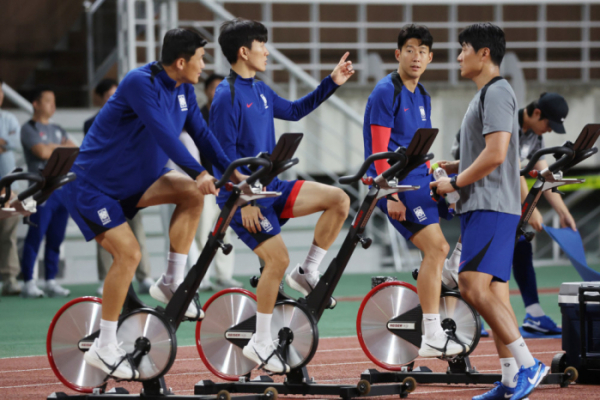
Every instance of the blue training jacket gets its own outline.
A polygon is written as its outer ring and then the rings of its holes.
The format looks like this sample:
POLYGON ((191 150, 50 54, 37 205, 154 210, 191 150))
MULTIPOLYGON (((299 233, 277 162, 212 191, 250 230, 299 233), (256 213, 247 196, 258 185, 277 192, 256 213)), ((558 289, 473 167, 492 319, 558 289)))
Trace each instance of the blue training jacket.
MULTIPOLYGON (((232 70, 228 77, 217 86, 210 111, 210 128, 214 132, 226 155, 233 160, 244 157, 253 157, 262 152, 272 152, 276 144, 274 118, 292 121, 297 121, 310 113, 335 92, 339 86, 332 80, 331 76, 327 76, 315 90, 300 99, 293 101, 286 100, 277 95, 273 90, 262 81, 252 78, 244 79, 232 70)), ((231 193, 221 190, 217 199, 219 203, 224 203, 231 193)), ((217 166, 214 170, 215 177, 221 177, 223 170, 221 166, 217 166)), ((251 174, 247 167, 242 167, 241 172, 247 175, 251 174)))
POLYGON ((84 179, 110 196, 120 200, 146 191, 164 172, 164 168, 168 160, 172 160, 194 179, 205 169, 191 155, 179 139, 180 134, 184 129, 190 134, 201 153, 206 155, 212 163, 220 168, 226 168, 230 162, 204 120, 198 106, 192 84, 185 84, 175 87, 176 82, 170 78, 159 63, 153 62, 129 72, 121 82, 116 92, 101 110, 83 141, 79 154, 72 168, 79 179, 84 179))

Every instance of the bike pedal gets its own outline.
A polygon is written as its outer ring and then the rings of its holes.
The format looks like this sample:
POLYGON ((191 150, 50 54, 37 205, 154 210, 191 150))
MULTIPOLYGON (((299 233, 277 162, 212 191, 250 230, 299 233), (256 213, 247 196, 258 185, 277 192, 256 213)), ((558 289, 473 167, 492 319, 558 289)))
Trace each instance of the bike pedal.
POLYGON ((328 304, 327 308, 332 310, 333 309, 335 308, 337 304, 337 300, 335 298, 331 297, 328 304))

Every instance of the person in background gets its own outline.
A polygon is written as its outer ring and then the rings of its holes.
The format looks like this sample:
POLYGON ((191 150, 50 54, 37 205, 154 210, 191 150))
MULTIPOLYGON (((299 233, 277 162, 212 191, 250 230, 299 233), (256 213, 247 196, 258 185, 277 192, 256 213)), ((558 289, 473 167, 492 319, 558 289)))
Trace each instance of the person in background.
MULTIPOLYGON (((17 230, 20 219, 17 215, 12 217, 0 220, 0 278, 2 281, 2 290, 1 294, 4 296, 17 295, 21 293, 21 285, 17 280, 17 276, 21 268, 20 267, 17 249, 17 230)), ((16 117, 11 113, 0 109, 0 178, 7 175, 16 168, 16 164, 14 152, 21 150, 20 141, 20 127, 16 117)), ((2 79, 0 79, 0 107, 4 99, 4 93, 2 89, 2 79)))
MULTIPOLYGON (((30 216, 31 223, 24 244, 22 264, 22 270, 25 283, 20 296, 27 298, 44 297, 44 292, 37 287, 33 273, 35 264, 42 239, 46 238, 44 263, 46 284, 45 289, 45 294, 51 297, 67 297, 71 292, 61 286, 54 280, 58 272, 59 262, 60 246, 65 236, 66 228, 69 216, 59 193, 62 189, 58 189, 50 196, 46 202, 37 207, 37 212, 30 216)), ((27 165, 30 172, 36 172, 44 168, 53 151, 59 147, 76 147, 63 128, 50 122, 50 118, 54 115, 56 108, 54 91, 47 87, 38 87, 33 92, 32 101, 34 112, 32 119, 25 123, 21 129, 21 140, 27 165)))
MULTIPOLYGON (((138 290, 138 294, 148 294, 150 288, 154 282, 151 276, 151 267, 146 242, 146 236, 142 220, 142 216, 139 212, 131 219, 126 219, 139 243, 142 257, 135 274, 136 278, 139 283, 138 290)), ((101 282, 97 290, 97 294, 101 296, 103 292, 104 281, 113 259, 109 252, 104 249, 98 242, 97 245, 97 262, 98 276, 101 282)), ((117 89, 118 85, 117 81, 110 79, 104 79, 95 87, 95 92, 102 101, 102 107, 106 104, 117 89)), ((87 134, 98 114, 97 114, 85 121, 84 126, 84 135, 87 134)))

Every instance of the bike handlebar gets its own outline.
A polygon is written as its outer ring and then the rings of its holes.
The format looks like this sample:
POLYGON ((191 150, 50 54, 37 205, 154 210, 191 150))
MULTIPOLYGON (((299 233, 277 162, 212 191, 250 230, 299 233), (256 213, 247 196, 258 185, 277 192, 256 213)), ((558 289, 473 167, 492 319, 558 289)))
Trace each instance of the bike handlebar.
POLYGON ((21 168, 14 172, 0 179, 0 191, 4 186, 6 189, 6 193, 0 197, 0 206, 10 199, 11 195, 11 184, 18 180, 27 180, 33 183, 24 191, 18 195, 18 199, 21 201, 39 191, 45 185, 45 178, 39 174, 27 172, 20 172, 21 168))
POLYGON ((250 185, 254 184, 257 180, 261 178, 266 174, 270 172, 272 168, 272 163, 269 159, 252 157, 246 157, 248 158, 243 158, 233 161, 227 168, 220 179, 214 184, 217 189, 221 187, 226 184, 236 168, 246 165, 259 167, 260 166, 264 167, 255 172, 246 179, 246 182, 250 185))
POLYGON ((558 154, 562 155, 559 159, 547 168, 553 173, 554 173, 560 170, 564 167, 574 158, 575 154, 574 150, 572 148, 565 146, 557 146, 539 150, 536 152, 534 154, 526 166, 520 172, 521 177, 532 171, 535 165, 541 156, 548 154, 554 154, 555 156, 558 154))
POLYGON ((397 162, 394 165, 383 173, 383 177, 387 179, 394 175, 405 166, 408 157, 402 152, 383 152, 379 153, 373 154, 364 161, 359 170, 355 175, 342 177, 337 181, 341 184, 349 184, 360 180, 373 162, 384 159, 390 159, 397 162))

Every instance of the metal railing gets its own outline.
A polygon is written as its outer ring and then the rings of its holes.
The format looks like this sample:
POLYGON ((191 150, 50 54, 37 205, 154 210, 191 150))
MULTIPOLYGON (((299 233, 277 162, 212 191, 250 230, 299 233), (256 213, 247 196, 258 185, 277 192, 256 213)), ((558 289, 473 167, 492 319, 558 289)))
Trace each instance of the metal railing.
MULTIPOLYGON (((215 5, 242 3, 252 3, 261 7, 261 21, 269 29, 269 42, 281 52, 300 50, 309 50, 309 62, 294 64, 314 77, 319 77, 322 71, 333 69, 334 64, 321 61, 321 51, 336 50, 355 50, 358 57, 355 64, 359 83, 367 83, 370 52, 395 49, 396 44, 392 36, 389 42, 369 41, 369 33, 376 30, 397 29, 404 24, 413 22, 413 7, 432 5, 448 8, 446 21, 417 21, 431 29, 447 31, 446 41, 434 41, 434 49, 447 51, 447 57, 435 58, 427 69, 448 71, 447 80, 453 84, 458 83, 458 65, 456 58, 459 52, 458 37, 459 30, 470 24, 482 21, 459 21, 459 6, 493 5, 493 22, 503 28, 532 29, 536 31, 537 40, 507 40, 507 50, 529 50, 535 54, 535 60, 522 62, 522 68, 537 70, 537 81, 547 82, 549 70, 579 69, 582 82, 590 81, 590 68, 600 68, 600 61, 591 59, 591 50, 600 48, 600 41, 591 41, 591 30, 600 28, 600 21, 590 21, 591 4, 600 4, 600 0, 576 0, 567 4, 580 9, 580 18, 572 21, 556 21, 547 19, 547 7, 557 4, 565 5, 564 1, 545 1, 525 3, 521 1, 501 0, 497 2, 484 0, 409 1, 405 0, 393 1, 378 0, 362 1, 318 0, 314 1, 286 0, 211 0, 201 2, 212 11, 215 5), (272 5, 277 4, 293 4, 306 4, 309 8, 309 20, 285 21, 273 20, 272 5), (323 4, 356 7, 356 19, 352 21, 336 22, 322 20, 319 6, 323 4), (397 5, 403 9, 403 21, 378 22, 369 20, 369 7, 378 5, 397 5), (536 5, 536 12, 532 12, 528 21, 511 21, 504 17, 504 5, 536 5), (301 42, 281 42, 275 33, 277 28, 287 28, 306 29, 310 40, 301 42), (580 40, 547 40, 549 29, 580 29, 580 40), (343 30, 345 34, 355 36, 358 40, 351 42, 325 42, 321 33, 323 29, 332 30, 343 30), (581 52, 579 59, 549 61, 548 49, 575 49, 581 52)), ((190 20, 180 20, 179 25, 216 30, 215 20, 194 21, 190 20)), ((397 62, 386 62, 381 65, 387 72, 397 68, 397 62)), ((282 64, 269 67, 271 71, 288 70, 288 65, 282 64)), ((216 64, 206 66, 218 70, 222 65, 218 58, 216 64)), ((206 48, 213 48, 216 44, 209 44, 206 48)))

